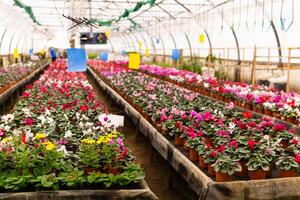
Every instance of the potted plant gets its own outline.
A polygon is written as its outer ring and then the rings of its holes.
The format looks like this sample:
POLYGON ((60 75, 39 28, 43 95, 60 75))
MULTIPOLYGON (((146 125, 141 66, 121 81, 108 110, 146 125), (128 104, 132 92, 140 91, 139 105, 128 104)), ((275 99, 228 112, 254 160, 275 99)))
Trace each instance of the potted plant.
POLYGON ((208 174, 212 176, 215 176, 216 173, 215 172, 213 166, 212 168, 212 164, 214 164, 216 162, 219 152, 218 152, 210 147, 209 145, 206 152, 204 155, 204 162, 207 163, 208 167, 208 174))
POLYGON ((197 147, 197 149, 196 150, 199 156, 198 161, 199 159, 199 166, 201 169, 205 169, 209 166, 206 165, 208 164, 204 162, 205 158, 204 159, 204 155, 206 152, 207 148, 205 142, 201 142, 197 147))
POLYGON ((296 177, 297 175, 297 170, 299 169, 299 165, 296 160, 295 157, 285 154, 287 153, 282 153, 280 157, 278 159, 276 163, 276 166, 280 169, 279 176, 280 178, 289 177, 296 177))
POLYGON ((186 142, 186 143, 189 148, 189 157, 191 161, 198 161, 199 157, 198 155, 197 148, 200 145, 205 143, 202 141, 202 137, 196 137, 194 138, 188 138, 186 142))
POLYGON ((242 171, 242 167, 238 160, 233 158, 229 155, 224 154, 224 155, 219 156, 215 163, 212 166, 214 169, 216 173, 216 181, 219 182, 224 182, 229 181, 231 180, 231 176, 235 174, 236 172, 240 172, 242 171))
POLYGON ((269 171, 270 167, 269 166, 270 164, 266 157, 261 153, 257 152, 256 153, 252 153, 251 158, 250 156, 248 163, 247 161, 246 165, 248 168, 248 174, 251 180, 254 180, 265 179, 267 171, 269 171))
POLYGON ((96 170, 100 167, 100 154, 99 149, 98 149, 96 144, 81 144, 79 148, 78 157, 79 155, 79 160, 84 168, 85 174, 89 174, 96 170))

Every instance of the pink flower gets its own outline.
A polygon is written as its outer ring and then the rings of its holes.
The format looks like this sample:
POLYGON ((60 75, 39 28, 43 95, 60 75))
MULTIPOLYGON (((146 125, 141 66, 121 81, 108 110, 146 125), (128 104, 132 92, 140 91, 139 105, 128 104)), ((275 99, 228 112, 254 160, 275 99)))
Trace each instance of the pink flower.
POLYGON ((33 120, 30 118, 25 118, 24 120, 24 124, 27 126, 31 126, 33 124, 33 120))
POLYGON ((222 152, 226 149, 226 146, 222 144, 221 144, 217 150, 217 151, 222 152))
POLYGON ((197 132, 197 136, 203 136, 204 134, 201 130, 197 132))
POLYGON ((233 147, 237 149, 238 148, 238 144, 237 140, 233 139, 235 140, 230 141, 229 144, 230 147, 233 147))
POLYGON ((296 147, 298 144, 298 139, 297 138, 293 138, 292 141, 292 142, 296 147))
POLYGON ((217 152, 216 151, 212 151, 210 155, 211 157, 215 158, 217 156, 217 152))
POLYGON ((273 130, 276 132, 281 132, 285 130, 286 130, 286 126, 284 124, 280 123, 279 123, 277 124, 273 127, 273 130))
POLYGON ((29 92, 23 92, 23 95, 22 96, 27 98, 28 96, 29 98, 30 94, 29 92))
POLYGON ((300 155, 296 153, 295 152, 294 159, 297 163, 300 163, 300 155))
POLYGON ((162 114, 161 118, 159 119, 162 121, 166 121, 168 118, 166 114, 162 114))

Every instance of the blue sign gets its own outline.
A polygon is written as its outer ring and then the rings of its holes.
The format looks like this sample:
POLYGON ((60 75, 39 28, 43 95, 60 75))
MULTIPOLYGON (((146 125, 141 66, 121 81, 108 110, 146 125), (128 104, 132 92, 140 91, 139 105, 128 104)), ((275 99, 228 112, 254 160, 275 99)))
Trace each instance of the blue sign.
POLYGON ((126 55, 126 51, 124 50, 122 50, 121 53, 121 55, 125 56, 126 55))
POLYGON ((109 56, 108 52, 102 52, 100 56, 100 59, 103 61, 108 61, 108 56, 109 56))
POLYGON ((160 39, 158 38, 156 38, 156 43, 159 44, 160 43, 160 39))
POLYGON ((34 54, 33 49, 32 47, 29 51, 29 54, 32 56, 34 54))
POLYGON ((54 48, 51 48, 50 51, 50 55, 52 59, 58 58, 57 57, 56 52, 54 48))
POLYGON ((71 48, 67 50, 68 58, 68 71, 71 72, 81 72, 86 71, 87 66, 86 55, 85 50, 83 49, 75 48, 71 48))
POLYGON ((180 56, 180 50, 178 49, 173 49, 172 51, 172 55, 171 56, 172 60, 176 60, 174 61, 179 60, 180 56))

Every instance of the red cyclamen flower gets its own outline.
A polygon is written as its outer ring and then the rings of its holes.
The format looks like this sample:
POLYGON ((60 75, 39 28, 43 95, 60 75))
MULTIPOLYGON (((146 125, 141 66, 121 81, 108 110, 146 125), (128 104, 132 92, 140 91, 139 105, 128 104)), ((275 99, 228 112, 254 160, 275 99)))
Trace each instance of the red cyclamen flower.
POLYGON ((249 139, 248 142, 248 146, 250 150, 253 150, 255 146, 256 143, 257 142, 251 139, 249 139))
POLYGON ((249 119, 253 117, 251 116, 253 116, 251 112, 247 111, 244 113, 243 112, 243 116, 245 119, 249 119))

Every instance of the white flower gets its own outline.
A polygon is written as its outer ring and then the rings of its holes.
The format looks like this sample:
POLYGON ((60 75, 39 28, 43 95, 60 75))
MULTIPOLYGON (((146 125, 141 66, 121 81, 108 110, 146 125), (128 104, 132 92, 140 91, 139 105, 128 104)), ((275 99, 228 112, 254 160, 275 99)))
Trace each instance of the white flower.
POLYGON ((40 115, 38 118, 41 122, 41 124, 45 124, 46 122, 46 117, 45 119, 44 115, 40 115))
POLYGON ((23 108, 22 111, 26 117, 31 117, 31 114, 30 109, 26 108, 23 108))
POLYGON ((66 135, 63 137, 68 138, 72 137, 73 134, 72 133, 69 129, 65 134, 66 135))
POLYGON ((64 156, 68 156, 69 154, 67 150, 66 149, 65 145, 63 145, 58 149, 57 150, 57 151, 65 153, 64 154, 64 156))
POLYGON ((51 114, 50 110, 46 109, 45 114, 46 116, 51 115, 51 114))
POLYGON ((11 123, 14 119, 14 115, 12 114, 6 114, 8 115, 3 115, 1 118, 4 123, 6 124, 11 123))
POLYGON ((4 128, 5 131, 9 131, 11 127, 7 125, 5 125, 4 128))

